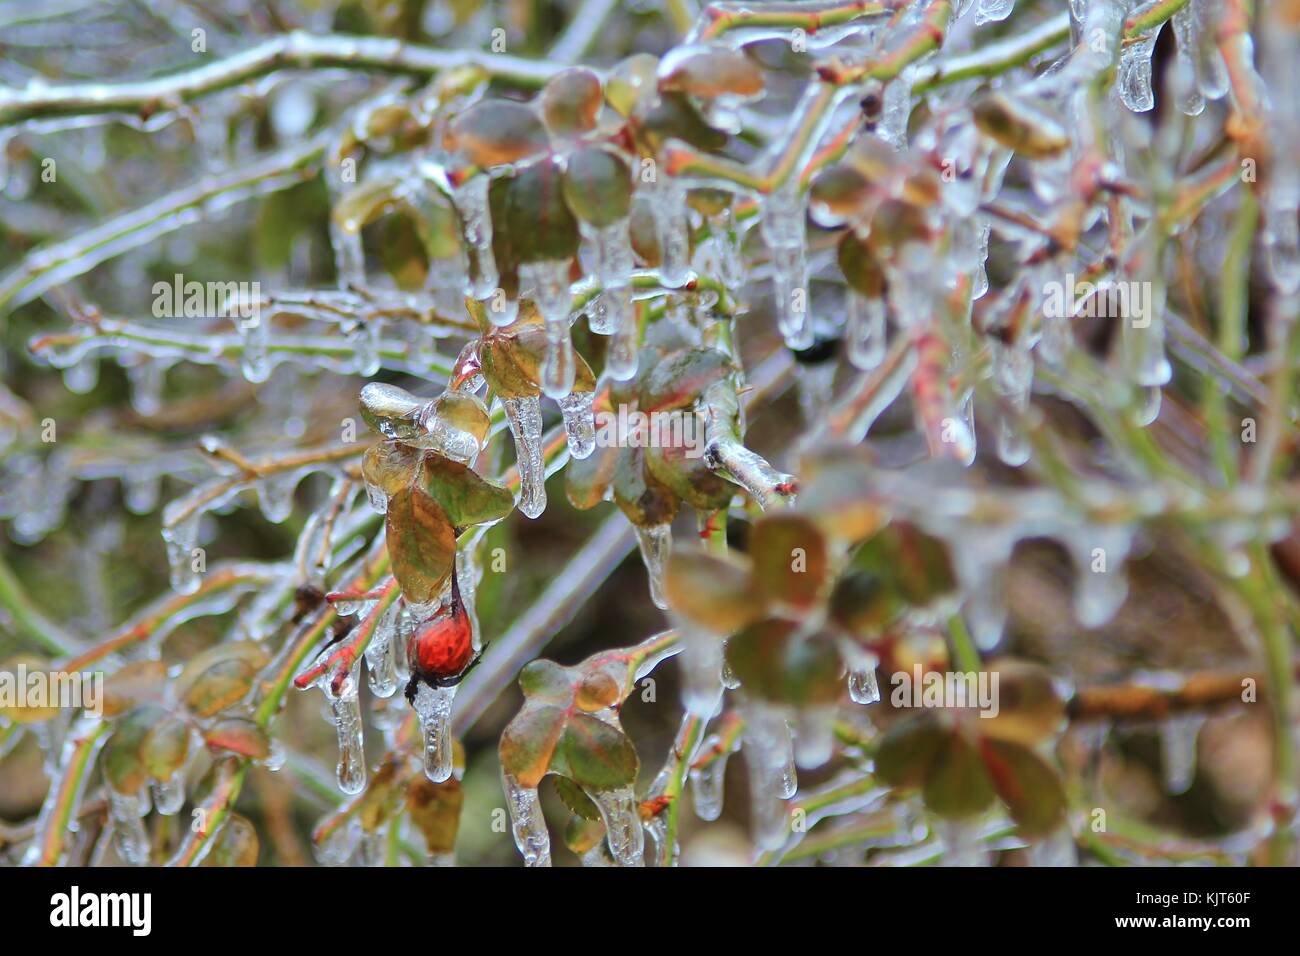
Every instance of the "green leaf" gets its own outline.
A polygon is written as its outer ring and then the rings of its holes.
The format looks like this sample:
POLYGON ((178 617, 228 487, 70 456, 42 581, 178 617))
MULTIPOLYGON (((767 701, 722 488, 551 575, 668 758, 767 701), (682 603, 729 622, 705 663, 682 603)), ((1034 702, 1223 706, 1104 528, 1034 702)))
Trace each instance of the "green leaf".
POLYGON ((569 717, 555 755, 563 762, 563 774, 585 789, 601 791, 630 786, 635 780, 638 768, 638 759, 632 742, 622 731, 589 714, 576 712, 569 717))
POLYGON ((981 742, 981 754, 996 791, 1025 836, 1034 837, 1046 835, 1061 825, 1066 814, 1066 796, 1059 776, 1050 765, 1034 752, 1015 743, 983 738, 981 742))
POLYGON ((631 171, 625 162, 608 150, 594 146, 578 149, 569 155, 563 176, 563 193, 570 209, 580 219, 597 227, 606 227, 629 217, 633 189, 631 171))
POLYGON ((656 157, 669 139, 679 139, 701 151, 711 152, 723 148, 728 142, 727 134, 710 126, 686 95, 667 91, 661 95, 655 105, 647 111, 633 127, 635 141, 642 156, 656 157))
POLYGON ((488 481, 468 466, 430 452, 424 457, 422 475, 423 486, 428 495, 439 504, 453 526, 459 531, 474 525, 496 522, 507 516, 513 510, 514 500, 512 492, 502 485, 488 481))
POLYGON ((673 493, 698 511, 705 512, 713 511, 726 507, 735 495, 736 487, 708 467, 703 458, 704 430, 703 422, 697 419, 696 434, 699 446, 693 449, 685 444, 666 444, 644 448, 644 462, 648 473, 673 493))
POLYGON ((511 180, 506 199, 506 228, 514 232, 513 244, 520 263, 570 260, 576 253, 580 242, 577 223, 564 198, 561 173, 553 161, 544 161, 524 168, 511 180))
POLYGON ((1023 99, 1013 98, 1002 93, 992 93, 981 98, 973 106, 974 121, 981 132, 1001 145, 1031 159, 1045 159, 1060 154, 1070 145, 1070 137, 1064 126, 1042 106, 1023 99))
POLYGON ((571 67, 553 76, 544 87, 540 97, 541 110, 547 126, 555 134, 561 136, 572 136, 594 129, 604 98, 599 77, 591 70, 585 67, 571 67))
POLYGON ((765 612, 765 601, 751 584, 751 570, 748 564, 733 557, 714 554, 695 548, 674 548, 665 570, 665 588, 668 599, 674 610, 713 634, 727 636, 753 622, 765 612))
POLYGON ((624 449, 610 445, 598 445, 594 452, 585 459, 571 459, 565 469, 566 494, 570 503, 579 510, 587 510, 601 503, 609 492, 620 457, 625 453, 624 449))
POLYGON ((478 102, 450 123, 445 144, 449 149, 461 151, 473 165, 485 167, 515 163, 548 149, 550 144, 548 135, 537 113, 530 106, 511 100, 493 99, 478 102))
POLYGON ((208 728, 203 735, 208 749, 229 751, 253 759, 263 759, 270 753, 270 741, 265 731, 253 721, 242 718, 227 718, 208 728))
POLYGON ((770 601, 783 603, 797 609, 811 608, 821 594, 827 578, 829 558, 826 541, 817 525, 809 518, 788 511, 765 514, 753 527, 750 548, 755 588, 770 601))
POLYGON ((770 619, 749 626, 733 636, 726 646, 726 657, 746 693, 764 700, 798 706, 832 703, 842 696, 844 667, 834 642, 825 634, 805 635, 798 633, 796 626, 788 622, 770 619))
POLYGON ((453 777, 441 783, 434 783, 422 774, 417 774, 407 785, 405 801, 410 819, 424 837, 427 850, 432 855, 445 855, 454 851, 464 799, 464 791, 459 780, 453 777))
POLYGON ((729 356, 717 349, 705 348, 688 348, 668 354, 650 370, 641 385, 639 408, 646 413, 684 408, 694 403, 705 389, 735 371, 729 356))
POLYGON ((707 98, 723 96, 749 98, 759 96, 764 90, 763 74, 754 61, 741 52, 727 47, 700 45, 676 48, 663 58, 658 73, 658 86, 661 92, 672 92, 707 98))
POLYGON ((439 596, 450 577, 455 558, 455 534, 452 523, 443 508, 423 490, 408 488, 399 492, 389 500, 385 523, 387 547, 394 575, 408 602, 419 604, 427 603, 439 596))
POLYGON ((931 766, 952 732, 951 727, 930 712, 923 712, 905 716, 890 726, 880 739, 874 761, 875 773, 884 782, 894 787, 916 788, 921 786, 927 778, 931 766))
POLYGON ((243 701, 252 688, 260 669, 249 660, 241 658, 232 658, 215 663, 204 671, 191 685, 183 698, 186 707, 198 718, 207 718, 243 701))
POLYGON ((395 442, 384 441, 368 447, 362 458, 362 474, 367 483, 381 489, 387 495, 391 497, 411 485, 419 468, 420 452, 409 446, 395 442))
POLYGON ((139 753, 145 770, 153 780, 168 780, 184 765, 189 753, 191 740, 191 730, 188 724, 169 714, 160 718, 145 737, 139 753))
POLYGON ((598 821, 602 820, 598 807, 576 783, 566 777, 556 775, 552 777, 557 794, 568 809, 579 818, 588 821, 598 821))
POLYGON ((142 755, 143 744, 153 727, 168 716, 166 711, 158 706, 146 705, 134 709, 116 723, 112 734, 105 746, 101 763, 106 782, 118 793, 136 795, 149 779, 142 755))
POLYGON ((961 818, 973 816, 984 811, 992 804, 994 797, 993 786, 976 746, 962 733, 955 731, 950 734, 936 752, 923 787, 923 799, 929 809, 942 817, 961 818))
POLYGON ((878 575, 850 568, 835 584, 829 603, 830 618, 842 629, 858 638, 878 637, 904 610, 905 606, 892 586, 878 575))
POLYGON ((669 523, 677 513, 680 502, 668 489, 646 474, 644 463, 644 450, 640 448, 627 448, 617 458, 613 487, 614 499, 627 518, 638 527, 647 527, 669 523))
POLYGON ((515 778, 521 786, 535 788, 548 771, 567 722, 568 714, 566 708, 547 704, 526 704, 505 727, 499 742, 499 756, 503 770, 515 778))

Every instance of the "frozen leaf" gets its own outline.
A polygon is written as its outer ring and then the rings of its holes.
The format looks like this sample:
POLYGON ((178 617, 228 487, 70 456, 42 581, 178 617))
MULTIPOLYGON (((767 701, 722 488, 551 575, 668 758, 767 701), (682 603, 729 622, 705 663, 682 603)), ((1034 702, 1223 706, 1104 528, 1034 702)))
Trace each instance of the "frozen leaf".
POLYGON ((259 672, 270 659, 263 645, 253 642, 238 642, 215 646, 192 659, 182 672, 175 685, 175 694, 193 714, 201 718, 206 718, 242 701, 250 691, 259 672))
POLYGON ((214 751, 228 751, 257 760, 265 759, 270 754, 270 741, 265 731, 253 721, 241 718, 227 718, 216 723, 204 732, 204 741, 208 748, 214 751))
POLYGON ((367 486, 377 489, 389 499, 412 484, 420 462, 419 452, 407 445, 384 441, 368 447, 362 458, 362 474, 367 486))
POLYGON ((733 636, 726 646, 726 660, 747 694, 772 703, 783 703, 800 707, 834 702, 843 692, 843 665, 834 643, 825 634, 802 635, 793 624, 782 621, 768 620, 751 625, 733 636))
POLYGON ((556 750, 555 760, 562 761, 563 774, 588 790, 607 791, 629 786, 635 781, 638 765, 636 751, 630 739, 619 729, 594 716, 584 713, 570 713, 556 750))
POLYGON ((574 67, 561 71, 548 81, 540 96, 542 114, 551 132, 560 136, 573 136, 595 128, 604 97, 599 77, 591 70, 584 67, 574 67))
POLYGON ((476 103, 453 121, 448 130, 445 144, 449 149, 461 151, 472 164, 483 167, 515 163, 548 149, 549 141, 546 130, 537 114, 530 106, 510 100, 492 99, 476 103))
POLYGON ((640 448, 625 449, 618 457, 615 469, 613 488, 614 499, 622 511, 634 525, 643 528, 668 525, 677 512, 681 503, 671 492, 646 472, 644 464, 644 450, 640 448))
POLYGON ((606 499, 609 494, 618 462, 624 449, 608 445, 600 445, 585 459, 571 460, 565 469, 566 494, 569 501, 575 508, 586 510, 594 507, 606 499))
POLYGON ((513 494, 503 486, 487 480, 466 465, 435 454, 427 454, 423 461, 421 480, 423 489, 437 503, 458 532, 474 525, 496 522, 508 515, 514 506, 513 494))
POLYGON ((863 207, 870 192, 871 184, 859 171, 848 165, 839 164, 829 167, 819 173, 813 181, 809 197, 810 214, 817 223, 825 227, 831 228, 847 224, 857 217, 863 207))
POLYGON ((694 46, 679 46, 664 57, 658 68, 658 86, 661 92, 677 92, 705 98, 728 97, 752 98, 761 94, 764 88, 763 74, 756 64, 742 52, 724 47, 694 46))
POLYGON ((875 773, 881 780, 895 787, 918 788, 925 782, 932 764, 943 747, 951 730, 942 720, 931 712, 906 715, 889 727, 880 740, 875 753, 875 773))
POLYGON ((217 835, 212 846, 200 865, 207 867, 253 867, 257 865, 260 848, 260 842, 254 825, 242 815, 232 813, 217 835))
MULTIPOLYGON (((158 660, 147 660, 128 663, 105 678, 103 694, 103 712, 106 717, 116 716, 142 703, 161 703, 166 690, 167 670, 165 663, 158 660)), ((0 670, 10 669, 5 665, 0 670)))
POLYGON ((667 92, 661 95, 655 106, 644 113, 632 127, 640 154, 651 157, 657 156, 668 141, 673 139, 681 140, 702 151, 714 151, 722 148, 728 141, 727 134, 711 127, 688 98, 684 94, 667 92))
POLYGON ((767 600, 799 609, 808 609, 819 597, 826 582, 829 557, 826 541, 817 525, 807 517, 789 513, 771 513, 754 524, 750 546, 755 591, 767 600))
POLYGON ((1069 146, 1070 137, 1062 123, 1041 107, 1027 100, 997 92, 988 95, 977 101, 973 107, 975 121, 980 131, 999 144, 1030 159, 1048 159, 1061 153, 1069 146))
MULTIPOLYGON (((735 486, 721 477, 707 465, 700 448, 695 448, 683 442, 677 442, 650 446, 644 449, 644 464, 649 474, 671 492, 700 512, 709 512, 726 507, 735 495, 735 486)), ((697 432, 701 445, 703 440, 703 423, 699 420, 697 432)))
POLYGON ((850 230, 844 233, 837 247, 837 262, 844 277, 855 292, 869 299, 879 299, 884 297, 886 290, 886 281, 884 273, 867 242, 858 237, 854 231, 850 230))
POLYGON ((763 599, 751 583, 751 572, 749 566, 730 556, 713 554, 699 549, 674 549, 667 565, 665 579, 666 594, 674 610, 715 635, 729 635, 757 619, 764 611, 763 599))
POLYGON ((511 181, 506 199, 506 228, 513 233, 513 247, 520 263, 571 260, 578 250, 579 238, 577 223, 564 198, 562 177, 556 163, 547 160, 522 169, 511 181))
POLYGON ((841 628, 856 638, 878 637, 904 611, 905 606, 897 592, 887 581, 872 573, 852 569, 836 582, 829 601, 829 617, 841 628))
POLYGON ((940 816, 955 818, 967 817, 985 811, 994 800, 993 786, 976 746, 963 733, 953 730, 936 750, 923 787, 923 797, 927 807, 940 816))
POLYGON ((442 507, 422 490, 411 488, 402 490, 389 501, 385 525, 387 545, 394 575, 408 602, 418 604, 429 603, 439 596, 450 577, 455 558, 455 532, 451 521, 442 507))
POLYGON ((407 784, 405 802, 411 821, 423 836, 430 856, 448 855, 454 851, 464 799, 464 792, 460 782, 453 777, 440 783, 434 783, 423 776, 417 776, 407 784))
POLYGON ((622 116, 631 116, 637 106, 656 92, 658 58, 648 53, 637 53, 621 61, 610 70, 605 88, 606 101, 622 116))
POLYGON ((991 661, 986 665, 989 672, 998 675, 998 713, 996 717, 981 719, 981 730, 987 737, 1032 747, 1058 734, 1065 724, 1065 705, 1050 674, 1041 665, 1028 661, 1005 658, 991 661))
POLYGON ((563 177, 563 193, 570 209, 579 219, 596 227, 605 227, 627 219, 631 210, 632 176, 626 162, 607 149, 590 146, 575 151, 568 156, 563 177))
POLYGON ((734 371, 730 358, 719 350, 707 348, 692 348, 669 354, 655 365, 645 377, 641 385, 639 407, 644 412, 660 412, 683 408, 694 403, 705 389, 734 371))
POLYGON ((567 708, 548 704, 530 705, 526 702, 524 707, 508 724, 500 739, 499 754, 503 770, 512 776, 525 788, 535 788, 549 770, 556 748, 564 731, 568 716, 567 708))
POLYGON ((387 383, 369 382, 360 391, 360 408, 363 419, 371 429, 389 440, 406 441, 421 438, 425 433, 422 414, 427 403, 401 388, 387 383))
POLYGON ((999 797, 1005 804, 1024 835, 1030 837, 1043 836, 1055 830, 1065 819, 1066 797, 1059 775, 1036 753, 1015 743, 985 738, 980 743, 983 761, 999 797))

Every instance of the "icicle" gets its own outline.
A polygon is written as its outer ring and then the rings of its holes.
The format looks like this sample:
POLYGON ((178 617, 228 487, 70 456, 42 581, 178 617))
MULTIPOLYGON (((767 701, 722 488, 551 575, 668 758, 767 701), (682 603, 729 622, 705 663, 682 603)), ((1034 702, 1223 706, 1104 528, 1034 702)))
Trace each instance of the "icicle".
POLYGON ((285 471, 260 479, 256 486, 261 512, 270 523, 279 524, 288 519, 292 513, 296 488, 302 476, 299 472, 285 471))
POLYGON ((366 481, 365 486, 368 502, 374 511, 380 514, 386 514, 387 509, 388 497, 385 491, 378 486, 366 481))
POLYGON ((1185 793, 1191 786, 1195 777, 1198 734, 1206 719, 1204 714, 1186 714, 1170 718, 1161 725, 1160 736, 1162 763, 1162 778, 1167 793, 1174 795, 1185 793))
POLYGON ((379 320, 372 318, 364 322, 351 323, 344 327, 345 334, 354 351, 354 369, 357 374, 367 378, 373 376, 381 369, 380 336, 382 324, 379 320))
POLYGON ((1063 824, 1050 834, 1036 841, 1030 846, 1029 853, 1030 865, 1037 867, 1074 867, 1078 865, 1078 853, 1073 834, 1068 824, 1063 824))
POLYGON ((247 381, 254 383, 266 382, 271 372, 268 347, 269 333, 269 323, 263 320, 261 314, 248 317, 236 317, 235 322, 241 342, 241 352, 240 359, 241 371, 247 381))
POLYGON ((1191 0, 1190 6, 1195 27, 1196 39, 1193 49, 1197 75, 1197 85, 1204 98, 1213 100, 1223 98, 1229 92, 1230 80, 1226 65, 1217 44, 1218 25, 1222 10, 1222 0, 1191 0))
MULTIPOLYGON (((1300 288, 1300 223, 1297 218, 1300 195, 1288 195, 1292 189, 1282 190, 1276 181, 1271 184, 1265 211, 1264 245, 1267 270, 1270 279, 1275 288, 1284 295, 1294 295, 1300 288)), ((1279 170, 1275 175, 1276 180, 1294 177, 1295 172, 1279 170)))
POLYGON ((177 769, 172 776, 165 780, 156 780, 152 782, 153 802, 158 813, 165 816, 175 815, 183 806, 186 798, 185 785, 185 774, 183 769, 177 769))
POLYGON ((848 667, 848 692, 851 700, 856 703, 866 705, 877 703, 881 700, 876 671, 879 665, 879 659, 876 654, 865 650, 850 642, 846 642, 845 657, 848 667))
POLYGON ((1172 18, 1173 28, 1176 40, 1175 80, 1176 100, 1180 111, 1189 116, 1197 116, 1205 110, 1205 100, 1197 85, 1196 50, 1196 37, 1192 6, 1188 4, 1182 7, 1172 18))
POLYGON ((1121 100, 1128 109, 1137 112, 1146 112, 1154 108, 1154 95, 1152 87, 1152 56, 1159 32, 1159 27, 1124 45, 1120 56, 1116 86, 1121 100))
POLYGON ((652 181, 645 185, 651 201, 651 208, 661 254, 658 271, 665 287, 678 288, 685 284, 690 275, 690 224, 684 186, 660 170, 652 181))
POLYGON ((401 612, 395 601, 390 605, 376 625, 370 641, 365 650, 369 689, 378 698, 385 699, 393 696, 398 686, 395 653, 395 638, 397 630, 397 621, 401 612))
POLYGON ((876 135, 896 150, 906 150, 908 142, 908 128, 913 103, 912 99, 910 71, 905 69, 897 78, 885 84, 882 94, 881 117, 876 128, 876 135))
POLYGON ((963 820, 941 820, 936 823, 935 831, 942 841, 944 850, 941 860, 941 865, 947 867, 975 867, 987 865, 988 855, 981 845, 981 828, 978 822, 963 820))
POLYGON ((1069 535, 1068 542, 1076 567, 1076 584, 1074 594, 1074 613, 1081 626, 1088 628, 1100 627, 1112 619, 1124 602, 1127 595, 1127 582, 1123 572, 1123 563, 1131 546, 1133 532, 1129 527, 1110 525, 1084 528, 1069 535))
POLYGON ((657 608, 666 609, 670 606, 664 594, 663 583, 666 562, 672 546, 670 523, 644 527, 635 525, 637 538, 643 562, 647 571, 651 598, 657 608))
POLYGON ((149 417, 157 414, 162 408, 162 394, 167 366, 162 361, 146 358, 145 360, 129 366, 127 372, 131 387, 130 394, 130 402, 133 409, 142 417, 149 417))
POLYGON ((546 508, 545 468, 541 442, 542 434, 542 420, 539 396, 525 396, 516 398, 503 398, 502 403, 507 415, 515 444, 521 491, 518 506, 520 511, 529 518, 538 518, 546 508))
POLYGON ((63 368, 62 377, 65 387, 75 394, 87 394, 94 390, 99 378, 99 366, 96 358, 92 353, 88 352, 77 361, 63 368))
POLYGON ((1014 0, 979 0, 976 10, 975 21, 976 26, 992 22, 1005 20, 1012 12, 1014 5, 1014 0))
POLYGON ((1003 463, 1013 467, 1025 464, 1030 456, 1030 447, 1021 421, 1028 406, 1034 370, 1032 356, 1028 349, 1019 344, 997 347, 995 354, 994 386, 1010 408, 1000 412, 997 448, 998 456, 1003 463))
POLYGON ((740 248, 740 237, 732 206, 727 206, 720 212, 710 217, 709 221, 710 233, 709 242, 713 249, 718 281, 728 290, 739 289, 744 282, 745 270, 740 248))
POLYGON ((161 476, 155 473, 137 471, 124 474, 122 479, 125 508, 133 514, 143 515, 152 513, 158 505, 161 489, 161 476))
POLYGON ((847 354, 853 365, 865 372, 877 368, 886 354, 886 306, 883 299, 864 297, 851 290, 848 294, 848 321, 847 354))
POLYGON ((764 850, 779 849, 787 839, 787 810, 783 801, 793 795, 798 786, 789 731, 780 712, 768 706, 751 704, 744 709, 745 725, 743 733, 744 752, 750 783, 751 816, 754 831, 753 838, 755 845, 764 850))
POLYGON ((634 309, 614 332, 607 347, 605 370, 610 377, 617 381, 625 381, 632 378, 637 372, 639 357, 639 329, 634 309))
POLYGON ((808 706, 799 709, 795 715, 794 753, 797 766, 807 769, 821 767, 830 760, 834 749, 834 736, 833 729, 837 710, 835 706, 823 707, 808 706))
POLYGON ((508 774, 503 774, 503 782, 507 799, 507 807, 512 823, 512 831, 516 845, 524 859, 525 865, 531 867, 546 867, 551 866, 550 841, 537 789, 520 786, 515 778, 508 774))
POLYGON ((197 544, 201 514, 196 511, 173 525, 168 526, 168 516, 165 509, 162 533, 166 545, 170 572, 170 583, 173 590, 181 594, 190 594, 198 589, 200 582, 199 574, 196 569, 194 551, 197 544))
POLYGON ((675 621, 682 638, 682 652, 679 658, 683 683, 682 694, 683 705, 686 711, 706 721, 718 712, 723 692, 722 681, 722 672, 724 661, 723 641, 718 636, 700 629, 683 619, 675 621))
POLYGON ((453 751, 450 727, 450 715, 456 687, 432 687, 421 681, 417 687, 413 704, 418 715, 424 738, 424 768, 426 776, 436 784, 451 778, 453 767, 453 751))
POLYGON ((333 830, 321 840, 313 843, 313 853, 319 864, 328 867, 338 867, 346 865, 358 849, 362 836, 362 828, 359 820, 355 816, 333 830))
POLYGON ((1014 542, 1014 533, 1003 528, 983 527, 977 532, 962 528, 949 538, 955 571, 965 597, 966 620, 977 647, 983 651, 993 651, 1000 642, 1006 621, 1005 580, 1006 564, 1011 558, 1014 542))
POLYGON ((340 289, 360 288, 365 285, 365 261, 359 224, 354 221, 338 222, 334 217, 330 217, 330 239, 335 261, 337 284, 340 289))
MULTIPOLYGON (((691 769, 689 777, 692 795, 692 800, 697 816, 702 820, 711 822, 720 818, 723 806, 725 773, 730 751, 720 752, 701 767, 691 769)), ((709 752, 717 749, 720 745, 720 739, 714 734, 703 743, 702 752, 709 752)))
POLYGON ((568 260, 547 261, 524 263, 520 268, 520 285, 531 290, 531 294, 545 323, 547 334, 547 347, 541 370, 542 390, 549 397, 558 399, 570 393, 573 387, 576 368, 570 333, 570 316, 572 300, 568 278, 570 264, 568 260))
POLYGON ((121 794, 110 787, 107 791, 109 799, 109 818, 112 826, 115 846, 119 855, 126 864, 134 866, 143 866, 149 863, 151 846, 142 818, 148 811, 148 799, 142 794, 121 794))
POLYGON ((794 350, 807 349, 814 343, 814 332, 809 299, 809 276, 806 252, 806 234, 805 223, 807 196, 799 188, 796 176, 791 182, 769 194, 762 200, 760 230, 770 252, 778 324, 787 346, 794 350))
POLYGON ((560 399, 558 403, 563 419, 570 457, 584 460, 594 452, 596 439, 593 409, 594 393, 589 391, 575 391, 560 399))
POLYGON ((631 276, 635 263, 630 236, 630 222, 627 218, 595 230, 593 237, 598 265, 597 275, 602 287, 600 316, 590 323, 591 330, 599 334, 612 334, 633 318, 633 309, 630 288, 631 276))
POLYGON ((501 282, 492 247, 493 227, 489 210, 489 177, 485 175, 475 175, 455 188, 452 199, 463 224, 465 241, 472 253, 475 267, 468 272, 466 292, 475 299, 484 300, 493 295, 501 282))
POLYGON ((287 761, 288 751, 282 740, 272 737, 267 756, 260 761, 260 766, 271 772, 277 772, 283 769, 287 761))
POLYGON ((326 695, 335 725, 338 741, 339 755, 336 771, 337 783, 344 794, 358 794, 365 788, 367 776, 363 745, 363 728, 360 710, 356 674, 354 670, 346 678, 338 693, 334 693, 329 676, 325 676, 319 683, 326 695))
POLYGON ((636 867, 644 865, 644 833, 639 813, 639 805, 631 786, 618 789, 602 791, 587 791, 588 795, 598 808, 606 827, 606 837, 611 855, 620 867, 636 867))

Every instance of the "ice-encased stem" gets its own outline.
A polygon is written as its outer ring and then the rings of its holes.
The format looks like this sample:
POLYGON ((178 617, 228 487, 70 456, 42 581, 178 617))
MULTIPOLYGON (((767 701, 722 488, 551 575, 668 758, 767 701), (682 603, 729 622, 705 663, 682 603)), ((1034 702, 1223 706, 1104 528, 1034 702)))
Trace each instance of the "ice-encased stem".
POLYGON ((722 470, 751 494, 765 511, 775 504, 793 502, 794 480, 792 476, 778 472, 762 457, 731 437, 725 436, 710 441, 705 450, 705 462, 713 470, 722 470))
POLYGON ((644 866, 644 833, 639 813, 639 805, 632 786, 613 790, 588 791, 588 795, 598 808, 606 827, 606 837, 611 854, 618 865, 625 867, 644 866))
POLYGON ((450 778, 453 771, 453 753, 450 717, 456 687, 433 687, 421 682, 417 688, 413 703, 422 729, 424 744, 424 768, 426 776, 435 783, 440 783, 450 778))
POLYGON ((519 510, 529 518, 538 518, 545 510, 547 499, 545 484, 545 467, 542 445, 542 420, 539 396, 523 396, 515 398, 503 398, 502 403, 507 415, 516 450, 516 457, 520 480, 519 510))
POLYGON ((268 322, 259 314, 253 316, 236 318, 236 325, 240 336, 242 349, 240 360, 241 371, 247 381, 254 383, 261 383, 268 380, 271 370, 268 347, 269 341, 268 322))
POLYGON ((507 800, 507 808, 511 819, 513 837, 526 865, 530 867, 549 867, 551 863, 550 840, 537 789, 521 786, 513 776, 504 772, 503 783, 507 800))

